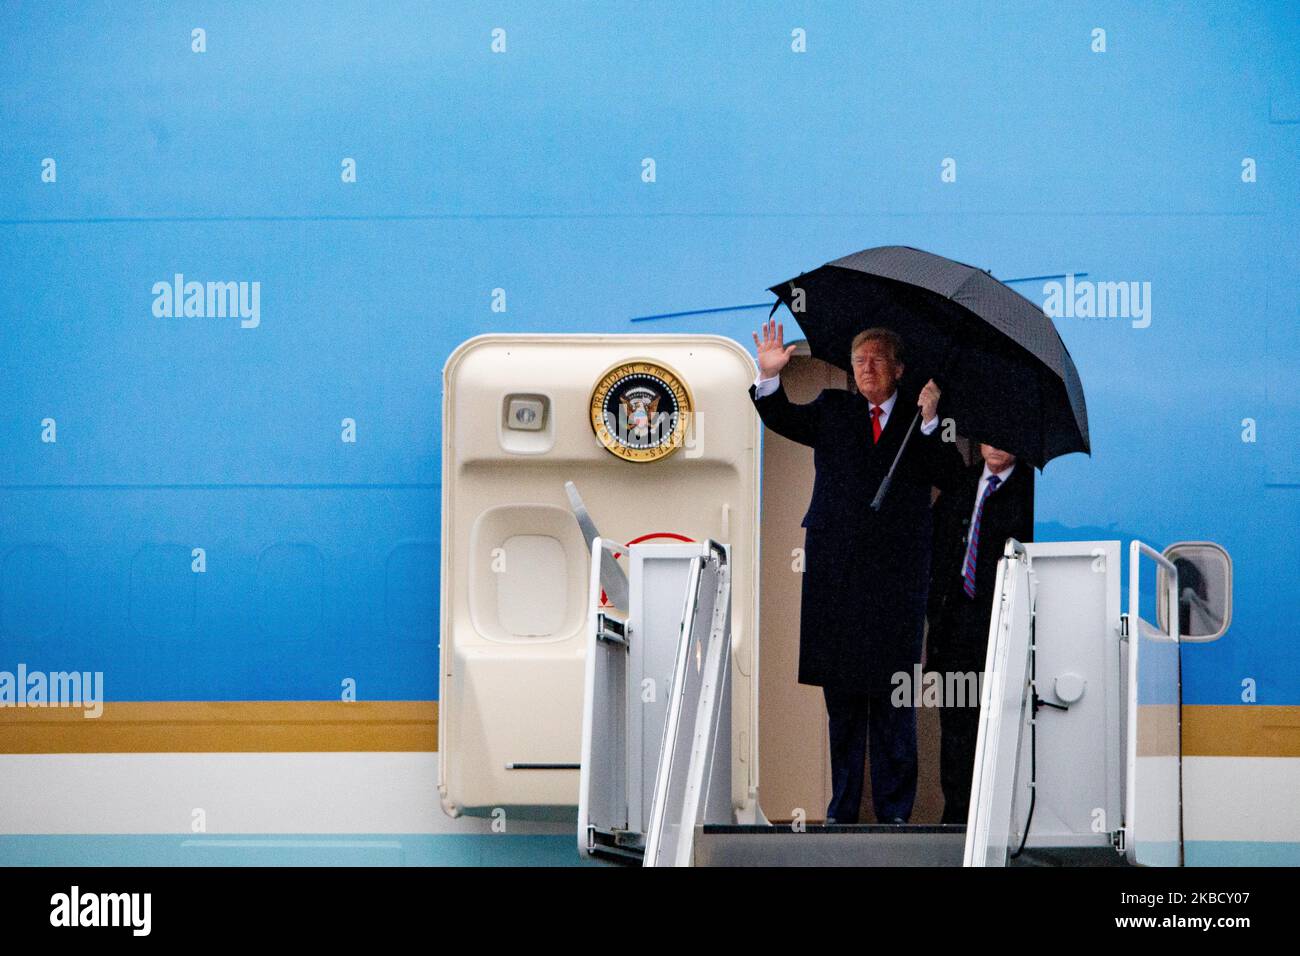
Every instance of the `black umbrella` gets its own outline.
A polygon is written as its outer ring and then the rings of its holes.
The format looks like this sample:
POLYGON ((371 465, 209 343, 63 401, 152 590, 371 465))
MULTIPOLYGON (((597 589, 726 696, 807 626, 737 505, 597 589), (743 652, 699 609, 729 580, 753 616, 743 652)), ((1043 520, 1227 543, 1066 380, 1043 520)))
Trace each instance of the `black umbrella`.
MULTIPOLYGON (((909 388, 933 377, 941 389, 940 418, 953 418, 961 436, 1001 448, 1040 468, 1051 459, 1074 451, 1090 452, 1085 401, 1077 370, 1053 323, 1039 307, 983 270, 914 248, 887 245, 857 252, 770 288, 778 298, 772 311, 785 302, 803 330, 813 355, 848 370, 852 337, 868 327, 882 326, 897 332, 905 342, 904 360, 909 388)), ((890 480, 887 476, 873 506, 878 507, 890 480)))

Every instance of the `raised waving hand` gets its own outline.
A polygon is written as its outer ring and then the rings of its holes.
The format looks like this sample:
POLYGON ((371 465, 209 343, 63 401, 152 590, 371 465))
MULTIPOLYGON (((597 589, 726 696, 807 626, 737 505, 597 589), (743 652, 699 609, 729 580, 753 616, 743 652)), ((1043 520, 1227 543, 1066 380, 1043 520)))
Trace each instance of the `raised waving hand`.
POLYGON ((785 347, 783 340, 783 325, 774 319, 769 319, 762 327, 763 336, 761 342, 757 332, 753 335, 756 348, 757 362, 762 379, 777 376, 785 366, 796 348, 795 343, 785 347))

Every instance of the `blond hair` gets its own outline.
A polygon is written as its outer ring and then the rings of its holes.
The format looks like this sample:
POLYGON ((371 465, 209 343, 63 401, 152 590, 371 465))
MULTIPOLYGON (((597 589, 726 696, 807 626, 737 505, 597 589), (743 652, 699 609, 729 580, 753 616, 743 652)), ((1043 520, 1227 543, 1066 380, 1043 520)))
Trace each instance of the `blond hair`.
POLYGON ((858 333, 852 341, 850 349, 850 360, 860 345, 869 341, 877 341, 885 343, 888 347, 892 357, 893 364, 900 364, 902 360, 904 343, 902 337, 892 330, 882 327, 872 327, 858 333))

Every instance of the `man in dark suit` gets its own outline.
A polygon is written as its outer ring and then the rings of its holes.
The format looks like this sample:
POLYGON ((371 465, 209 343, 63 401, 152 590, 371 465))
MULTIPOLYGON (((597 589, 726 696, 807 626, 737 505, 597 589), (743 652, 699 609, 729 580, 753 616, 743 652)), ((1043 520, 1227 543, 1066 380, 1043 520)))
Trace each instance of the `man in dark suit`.
POLYGON ((778 378, 795 346, 784 347, 782 324, 770 320, 755 338, 759 376, 749 393, 764 424, 780 435, 814 449, 815 478, 811 502, 802 524, 805 534, 800 623, 799 683, 822 686, 828 711, 833 794, 827 812, 828 822, 857 823, 869 740, 873 806, 879 822, 907 823, 915 799, 917 766, 915 710, 910 706, 894 707, 890 703, 891 678, 898 671, 910 675, 920 659, 930 562, 932 484, 944 484, 960 475, 961 455, 938 435, 937 405, 941 392, 932 380, 917 395, 901 396, 898 387, 904 370, 902 338, 888 329, 868 329, 854 338, 850 351, 855 391, 825 388, 811 404, 790 403, 778 378), (923 425, 910 441, 880 512, 869 506, 902 443, 911 419, 909 404, 921 407, 923 425))
POLYGON ((941 742, 940 775, 945 801, 942 823, 965 823, 968 815, 979 714, 979 675, 984 668, 998 563, 1008 538, 1031 542, 1033 531, 1033 469, 1017 462, 1015 456, 986 444, 980 446, 982 460, 969 468, 952 490, 945 489, 935 506, 933 564, 928 613, 930 627, 927 639, 926 670, 942 672, 945 695, 940 713, 941 742))

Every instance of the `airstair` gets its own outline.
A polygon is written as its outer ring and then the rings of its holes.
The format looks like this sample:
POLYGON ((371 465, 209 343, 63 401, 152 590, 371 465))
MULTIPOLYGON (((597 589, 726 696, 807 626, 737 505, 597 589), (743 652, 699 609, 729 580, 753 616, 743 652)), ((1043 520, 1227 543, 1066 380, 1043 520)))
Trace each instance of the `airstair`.
POLYGON ((985 672, 970 816, 966 826, 774 825, 732 799, 729 547, 714 541, 623 546, 593 537, 578 822, 578 851, 589 857, 648 866, 943 865, 990 866, 1038 864, 1181 865, 1181 829, 1179 637, 1177 569, 1167 558, 1139 541, 1129 547, 1128 612, 1120 614, 1121 542, 1008 543, 999 565, 985 672), (1156 571, 1158 595, 1141 591, 1143 568, 1156 571), (626 550, 629 569, 626 582, 612 556, 626 550), (1159 626, 1142 617, 1143 599, 1155 605, 1159 626))

